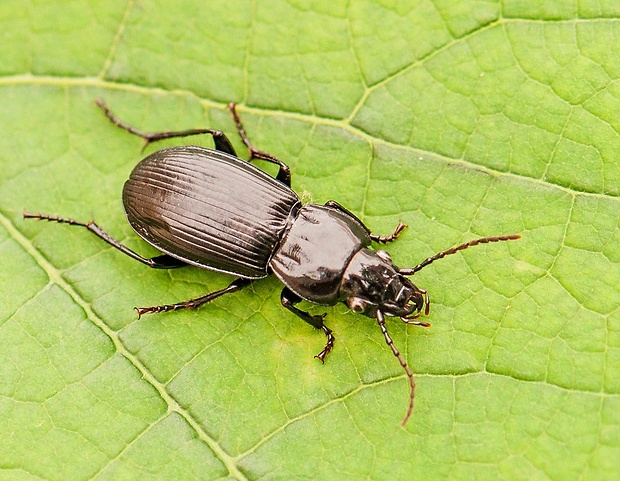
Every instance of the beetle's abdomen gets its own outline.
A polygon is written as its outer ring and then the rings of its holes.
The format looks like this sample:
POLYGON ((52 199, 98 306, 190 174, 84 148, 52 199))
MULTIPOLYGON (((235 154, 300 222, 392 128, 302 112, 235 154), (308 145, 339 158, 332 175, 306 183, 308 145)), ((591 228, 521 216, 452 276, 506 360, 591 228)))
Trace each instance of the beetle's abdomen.
POLYGON ((351 259, 361 248, 369 246, 371 242, 368 231, 360 221, 347 213, 332 207, 312 204, 301 206, 295 220, 270 262, 270 266, 276 276, 293 292, 305 299, 319 304, 332 305, 338 301, 338 294, 344 272, 351 259))
POLYGON ((249 163, 225 153, 195 146, 161 149, 143 160, 135 167, 123 189, 123 202, 129 223, 140 236, 159 250, 188 263, 249 278, 261 278, 267 275, 267 263, 278 245, 284 231, 288 226, 300 200, 292 190, 249 163))

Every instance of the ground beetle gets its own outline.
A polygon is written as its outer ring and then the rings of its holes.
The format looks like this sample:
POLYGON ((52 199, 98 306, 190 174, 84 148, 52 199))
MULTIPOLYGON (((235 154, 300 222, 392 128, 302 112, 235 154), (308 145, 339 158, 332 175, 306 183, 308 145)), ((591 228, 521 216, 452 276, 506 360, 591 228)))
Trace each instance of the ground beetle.
POLYGON ((255 149, 249 141, 233 103, 229 105, 240 137, 249 150, 250 160, 257 159, 277 164, 280 169, 275 179, 238 156, 224 132, 208 129, 197 129, 173 132, 144 133, 122 121, 112 113, 100 98, 96 103, 114 124, 144 139, 146 144, 166 138, 208 134, 214 138, 215 150, 194 146, 181 146, 162 149, 145 158, 135 167, 123 189, 123 203, 129 223, 139 236, 165 254, 145 259, 107 234, 92 220, 86 223, 51 215, 24 213, 24 217, 82 226, 125 254, 151 267, 165 269, 193 265, 238 276, 228 287, 185 302, 136 309, 139 315, 185 308, 192 309, 228 293, 235 292, 247 286, 254 280, 275 274, 284 285, 281 295, 282 305, 312 326, 323 331, 327 338, 326 345, 316 357, 323 362, 335 343, 333 333, 324 323, 324 315, 313 315, 295 306, 303 299, 323 306, 344 302, 352 311, 376 319, 387 343, 407 374, 410 386, 410 401, 403 425, 409 420, 413 407, 415 382, 406 361, 395 347, 385 325, 384 315, 398 317, 405 323, 428 327, 428 323, 417 321, 422 311, 428 316, 430 304, 429 294, 416 286, 407 278, 436 260, 478 244, 517 239, 520 235, 508 235, 475 239, 437 254, 412 268, 397 268, 386 250, 370 250, 371 242, 386 243, 393 241, 406 226, 400 222, 392 234, 386 236, 374 235, 354 214, 333 200, 323 205, 303 204, 291 187, 291 173, 286 164, 268 153, 255 149))

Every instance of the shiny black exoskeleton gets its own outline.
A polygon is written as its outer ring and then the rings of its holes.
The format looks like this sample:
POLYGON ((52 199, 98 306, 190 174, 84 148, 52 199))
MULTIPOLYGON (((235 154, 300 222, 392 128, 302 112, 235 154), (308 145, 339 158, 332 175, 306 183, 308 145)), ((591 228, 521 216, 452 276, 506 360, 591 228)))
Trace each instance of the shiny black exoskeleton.
POLYGON ((335 337, 324 322, 324 315, 312 315, 295 306, 303 299, 323 306, 343 302, 353 311, 376 319, 388 344, 406 372, 410 385, 410 403, 403 425, 412 413, 415 385, 411 370, 392 342, 384 322, 384 315, 398 317, 406 323, 426 326, 430 324, 414 320, 423 312, 428 315, 430 302, 426 291, 417 287, 407 278, 435 260, 477 244, 520 238, 516 235, 482 238, 460 245, 429 258, 414 268, 398 269, 386 251, 371 249, 372 242, 386 243, 393 241, 406 226, 400 222, 392 234, 387 236, 374 235, 356 216, 332 200, 323 205, 303 204, 292 188, 289 167, 278 159, 253 147, 247 137, 233 103, 230 107, 241 138, 250 151, 251 159, 259 159, 278 164, 279 171, 275 179, 237 156, 229 140, 221 131, 200 129, 177 132, 144 133, 121 121, 98 99, 96 103, 113 123, 143 138, 147 143, 166 138, 202 134, 213 135, 215 150, 194 146, 171 147, 157 151, 142 160, 133 170, 123 189, 123 203, 129 223, 140 236, 164 254, 153 258, 145 258, 126 247, 102 230, 93 222, 84 223, 56 216, 24 213, 24 217, 54 221, 82 226, 127 255, 153 268, 175 268, 190 264, 239 277, 225 288, 185 302, 136 309, 140 314, 198 307, 223 295, 240 290, 255 280, 274 274, 284 285, 281 296, 282 305, 326 335, 327 343, 317 356, 322 362, 333 347, 335 337))

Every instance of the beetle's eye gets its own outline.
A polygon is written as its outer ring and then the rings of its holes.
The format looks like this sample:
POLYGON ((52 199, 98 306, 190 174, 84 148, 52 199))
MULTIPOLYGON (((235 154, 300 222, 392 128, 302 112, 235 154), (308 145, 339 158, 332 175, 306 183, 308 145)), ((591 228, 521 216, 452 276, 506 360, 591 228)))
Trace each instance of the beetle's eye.
POLYGON ((390 255, 387 251, 383 250, 378 250, 376 251, 375 252, 376 256, 380 258, 382 260, 389 263, 392 263, 392 259, 390 255))
POLYGON ((368 305, 368 303, 367 302, 360 298, 354 297, 352 297, 347 300, 347 303, 349 307, 353 312, 357 313, 361 313, 365 311, 368 305))

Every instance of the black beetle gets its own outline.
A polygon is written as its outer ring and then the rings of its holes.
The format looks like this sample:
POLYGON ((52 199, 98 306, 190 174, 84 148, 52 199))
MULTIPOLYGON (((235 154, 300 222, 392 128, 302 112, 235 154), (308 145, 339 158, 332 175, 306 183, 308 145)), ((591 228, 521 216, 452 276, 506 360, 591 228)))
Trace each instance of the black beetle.
POLYGON ((353 311, 376 319, 387 343, 407 374, 410 386, 409 406, 402 424, 407 423, 413 408, 415 381, 406 362, 394 345, 385 325, 384 315, 398 317, 405 323, 428 327, 428 323, 416 321, 423 311, 428 316, 430 304, 429 294, 416 286, 407 278, 434 261, 477 244, 517 239, 517 234, 476 239, 436 254, 415 267, 402 269, 395 266, 387 251, 370 249, 371 242, 386 243, 393 241, 406 226, 400 222, 392 234, 385 236, 374 235, 358 218, 335 201, 329 201, 325 205, 303 204, 291 187, 291 174, 287 165, 271 155, 254 148, 246 135, 234 104, 229 105, 239 134, 250 153, 250 158, 263 160, 279 165, 279 171, 275 179, 236 155, 234 148, 223 132, 210 129, 197 129, 174 132, 144 133, 118 119, 100 98, 96 103, 114 124, 144 139, 147 144, 161 139, 209 133, 214 138, 215 150, 194 146, 171 147, 156 151, 137 164, 124 186, 123 203, 129 223, 139 236, 165 254, 145 259, 107 234, 92 221, 85 223, 62 217, 24 212, 24 217, 82 226, 125 254, 153 268, 173 268, 191 265, 235 275, 237 279, 225 288, 185 302, 136 309, 139 315, 185 308, 192 309, 226 294, 240 290, 254 281, 274 273, 284 285, 281 295, 282 305, 312 326, 323 331, 327 338, 326 346, 316 357, 323 362, 335 343, 333 333, 324 323, 324 315, 314 315, 295 307, 303 299, 323 306, 343 302, 353 311))

